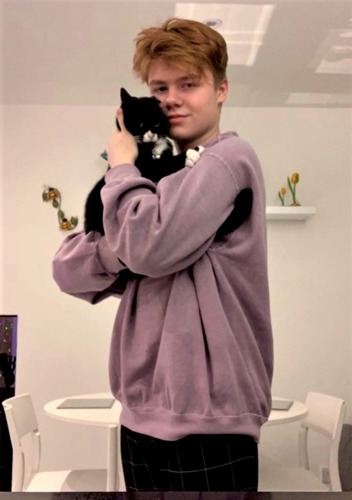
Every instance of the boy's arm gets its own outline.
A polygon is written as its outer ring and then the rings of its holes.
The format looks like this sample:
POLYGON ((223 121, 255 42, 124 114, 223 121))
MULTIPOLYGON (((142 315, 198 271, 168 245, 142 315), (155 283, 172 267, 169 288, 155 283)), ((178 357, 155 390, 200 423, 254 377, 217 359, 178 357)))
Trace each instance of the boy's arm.
POLYGON ((53 277, 61 291, 92 303, 96 303, 111 295, 122 295, 126 284, 126 276, 127 268, 108 247, 105 236, 103 236, 97 232, 93 231, 87 234, 83 232, 78 232, 70 235, 65 238, 55 255, 52 264, 53 277))
POLYGON ((185 169, 161 180, 157 186, 141 176, 137 168, 129 164, 120 165, 111 169, 105 176, 106 184, 102 190, 102 198, 104 206, 104 228, 108 244, 112 250, 133 272, 152 277, 165 276, 186 268, 203 256, 213 242, 217 230, 233 209, 235 199, 240 190, 250 185, 258 165, 250 165, 256 161, 250 148, 239 140, 236 148, 223 153, 223 149, 206 150, 196 165, 189 170, 185 169))

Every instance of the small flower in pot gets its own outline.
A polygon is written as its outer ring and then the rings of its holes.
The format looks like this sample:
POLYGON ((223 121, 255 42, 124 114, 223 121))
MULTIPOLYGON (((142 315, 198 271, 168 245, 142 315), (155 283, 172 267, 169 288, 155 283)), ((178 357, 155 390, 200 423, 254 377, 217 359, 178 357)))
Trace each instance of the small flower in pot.
POLYGON ((292 202, 291 206, 300 206, 300 204, 297 200, 296 195, 296 187, 299 181, 299 173, 296 172, 291 175, 291 179, 288 177, 287 179, 289 188, 291 192, 292 196, 292 202))
POLYGON ((278 195, 280 199, 281 203, 282 206, 285 206, 285 196, 287 191, 285 187, 283 187, 279 190, 278 195))

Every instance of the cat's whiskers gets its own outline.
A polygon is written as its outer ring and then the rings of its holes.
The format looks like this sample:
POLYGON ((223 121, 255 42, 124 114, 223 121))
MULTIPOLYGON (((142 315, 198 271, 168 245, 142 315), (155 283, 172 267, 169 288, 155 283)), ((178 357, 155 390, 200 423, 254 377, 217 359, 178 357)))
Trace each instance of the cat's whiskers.
POLYGON ((136 142, 143 142, 143 135, 133 135, 134 139, 135 137, 136 142))

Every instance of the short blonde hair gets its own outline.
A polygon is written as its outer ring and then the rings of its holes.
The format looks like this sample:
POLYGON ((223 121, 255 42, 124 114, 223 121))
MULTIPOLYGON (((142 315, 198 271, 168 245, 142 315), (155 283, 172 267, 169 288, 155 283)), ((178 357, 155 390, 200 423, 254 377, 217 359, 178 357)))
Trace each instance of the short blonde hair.
POLYGON ((170 18, 159 27, 144 28, 136 37, 136 47, 133 62, 133 71, 147 84, 150 65, 153 60, 161 59, 182 69, 194 69, 201 76, 207 68, 212 72, 216 84, 221 83, 226 77, 226 72, 228 57, 226 43, 222 35, 207 25, 197 21, 177 18, 170 18))

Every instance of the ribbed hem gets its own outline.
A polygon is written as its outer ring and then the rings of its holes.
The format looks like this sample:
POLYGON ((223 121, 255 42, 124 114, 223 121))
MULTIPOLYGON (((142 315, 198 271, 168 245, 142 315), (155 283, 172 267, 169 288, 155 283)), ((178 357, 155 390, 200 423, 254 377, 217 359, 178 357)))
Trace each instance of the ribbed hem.
POLYGON ((132 176, 136 176, 141 177, 141 174, 139 170, 135 165, 127 163, 126 163, 119 165, 112 168, 107 171, 105 175, 105 181, 108 183, 109 179, 113 179, 121 177, 121 178, 125 178, 132 175, 132 176))
POLYGON ((180 439, 191 434, 242 434, 252 436, 256 442, 259 442, 260 431, 261 427, 268 419, 264 416, 249 413, 236 416, 216 416, 212 417, 194 414, 175 414, 163 408, 148 408, 136 407, 132 409, 122 405, 122 410, 120 418, 121 424, 134 431, 160 439, 172 441, 180 439))

